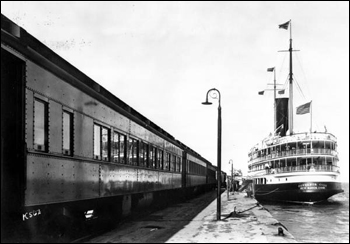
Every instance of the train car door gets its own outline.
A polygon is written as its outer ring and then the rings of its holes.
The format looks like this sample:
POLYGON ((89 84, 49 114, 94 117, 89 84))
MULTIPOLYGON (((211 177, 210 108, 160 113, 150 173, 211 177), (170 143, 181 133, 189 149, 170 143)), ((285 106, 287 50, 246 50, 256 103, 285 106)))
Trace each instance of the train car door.
POLYGON ((187 169, 187 154, 184 150, 183 152, 182 159, 182 178, 181 176, 182 180, 182 188, 185 189, 186 187, 187 169))
POLYGON ((19 58, 2 48, 1 49, 1 242, 5 241, 14 234, 18 230, 18 226, 22 221, 22 212, 24 201, 25 179, 26 172, 25 155, 25 141, 24 104, 25 92, 24 83, 25 75, 24 77, 25 62, 19 58))

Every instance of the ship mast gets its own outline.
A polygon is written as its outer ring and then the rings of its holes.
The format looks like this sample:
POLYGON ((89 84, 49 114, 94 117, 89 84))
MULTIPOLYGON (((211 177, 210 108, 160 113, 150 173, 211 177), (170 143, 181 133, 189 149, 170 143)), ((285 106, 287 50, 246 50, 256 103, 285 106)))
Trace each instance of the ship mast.
POLYGON ((288 109, 289 113, 288 118, 289 130, 289 134, 292 135, 293 133, 293 72, 292 53, 294 51, 300 51, 298 50, 293 50, 292 43, 292 29, 291 20, 289 20, 289 21, 283 24, 279 25, 279 29, 280 28, 288 30, 289 27, 290 29, 290 35, 289 54, 289 94, 288 109))
POLYGON ((293 79, 292 60, 292 50, 293 52, 292 43, 292 29, 291 20, 289 21, 290 29, 290 37, 289 58, 290 62, 289 71, 289 109, 289 127, 290 135, 294 134, 293 133, 293 79))

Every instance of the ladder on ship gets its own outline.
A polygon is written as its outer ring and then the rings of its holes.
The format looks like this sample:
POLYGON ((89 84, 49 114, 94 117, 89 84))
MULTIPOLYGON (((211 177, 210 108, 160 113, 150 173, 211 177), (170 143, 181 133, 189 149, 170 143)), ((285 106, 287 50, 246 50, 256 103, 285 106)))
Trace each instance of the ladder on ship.
POLYGON ((250 186, 252 186, 253 181, 251 180, 253 179, 248 179, 246 180, 245 180, 238 190, 238 192, 241 192, 246 189, 250 186))

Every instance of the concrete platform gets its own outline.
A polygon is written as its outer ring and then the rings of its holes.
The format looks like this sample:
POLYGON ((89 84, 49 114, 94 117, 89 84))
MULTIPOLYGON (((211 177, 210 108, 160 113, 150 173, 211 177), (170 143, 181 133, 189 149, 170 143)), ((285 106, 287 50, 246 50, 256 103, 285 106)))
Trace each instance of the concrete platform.
POLYGON ((136 218, 119 226, 114 230, 94 238, 85 242, 90 243, 162 243, 244 243, 296 243, 295 238, 288 232, 284 226, 271 216, 271 214, 258 203, 255 199, 246 197, 246 193, 236 193, 227 197, 227 192, 222 193, 221 198, 221 220, 217 222, 216 217, 217 206, 216 193, 214 191, 200 196, 185 203, 178 204, 143 217, 136 218), (283 229, 284 235, 278 235, 278 227, 283 229), (232 213, 235 209, 236 213, 232 213))

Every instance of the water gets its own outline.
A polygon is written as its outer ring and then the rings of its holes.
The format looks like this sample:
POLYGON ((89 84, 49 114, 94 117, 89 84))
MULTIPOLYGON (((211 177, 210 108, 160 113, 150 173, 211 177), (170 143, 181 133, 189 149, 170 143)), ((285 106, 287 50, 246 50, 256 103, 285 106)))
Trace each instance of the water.
POLYGON ((334 243, 349 243, 349 183, 342 183, 344 192, 333 196, 323 203, 311 205, 280 204, 274 203, 263 203, 264 207, 268 209, 274 218, 280 221, 296 239, 299 242, 309 242, 334 243))

